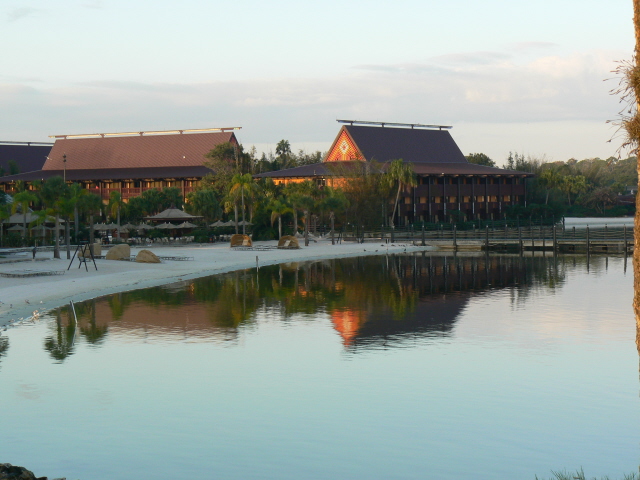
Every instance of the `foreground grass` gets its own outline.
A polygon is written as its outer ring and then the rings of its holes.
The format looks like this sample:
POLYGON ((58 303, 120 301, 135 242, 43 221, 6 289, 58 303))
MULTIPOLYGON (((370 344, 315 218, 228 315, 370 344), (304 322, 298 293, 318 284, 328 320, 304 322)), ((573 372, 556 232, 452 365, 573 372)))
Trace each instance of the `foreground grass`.
MULTIPOLYGON (((596 477, 586 478, 582 468, 574 473, 569 473, 565 471, 562 472, 558 471, 551 471, 553 477, 548 480, 598 480, 596 477)), ((622 480, 640 480, 640 475, 634 473, 622 476, 622 480)), ((604 476, 599 480, 613 480, 609 476, 604 476)), ((540 478, 536 474, 535 479, 538 480, 545 480, 540 478)))

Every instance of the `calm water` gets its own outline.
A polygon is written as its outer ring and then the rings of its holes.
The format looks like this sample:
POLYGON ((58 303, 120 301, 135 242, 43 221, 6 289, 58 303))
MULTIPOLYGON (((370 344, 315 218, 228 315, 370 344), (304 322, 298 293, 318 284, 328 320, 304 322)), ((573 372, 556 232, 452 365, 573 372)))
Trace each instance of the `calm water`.
POLYGON ((146 478, 287 479, 522 479, 551 476, 550 470, 583 468, 588 475, 620 477, 638 469, 640 457, 638 354, 635 344, 635 323, 631 308, 632 272, 621 258, 569 257, 549 258, 424 256, 420 254, 292 264, 250 270, 107 297, 77 305, 77 328, 66 309, 2 333, 0 345, 0 462, 25 465, 37 474, 86 480, 146 478))

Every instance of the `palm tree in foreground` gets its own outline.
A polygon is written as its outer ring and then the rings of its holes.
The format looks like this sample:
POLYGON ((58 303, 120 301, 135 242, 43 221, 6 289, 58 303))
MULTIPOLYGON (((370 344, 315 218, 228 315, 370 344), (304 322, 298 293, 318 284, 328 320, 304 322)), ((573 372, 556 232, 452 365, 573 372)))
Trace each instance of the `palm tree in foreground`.
POLYGON ((280 239, 282 236, 282 223, 281 219, 284 214, 288 213, 292 213, 294 211, 281 199, 273 199, 270 203, 268 208, 271 210, 271 222, 272 226, 277 218, 278 221, 278 235, 280 239))
POLYGON ((390 221, 391 226, 394 226, 394 221, 401 191, 407 187, 413 187, 417 185, 417 178, 411 164, 405 164, 402 159, 395 159, 397 160, 392 160, 385 175, 386 180, 390 188, 393 188, 397 183, 397 189, 393 212, 390 221))
POLYGON ((243 222, 242 227, 243 236, 246 232, 245 203, 245 194, 248 198, 252 195, 253 191, 252 187, 254 182, 251 174, 247 173, 248 174, 237 174, 232 177, 232 186, 230 190, 230 196, 237 198, 239 194, 241 198, 242 212, 242 218, 243 222))

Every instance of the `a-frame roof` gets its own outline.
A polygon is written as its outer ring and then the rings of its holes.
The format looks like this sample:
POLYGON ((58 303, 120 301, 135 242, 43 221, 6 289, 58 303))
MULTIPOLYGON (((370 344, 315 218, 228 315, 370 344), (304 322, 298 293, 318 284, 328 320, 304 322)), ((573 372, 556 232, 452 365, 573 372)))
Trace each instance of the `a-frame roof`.
POLYGON ((422 163, 447 163, 466 164, 467 160, 447 130, 442 130, 414 128, 379 127, 356 125, 343 125, 328 153, 327 160, 350 160, 355 158, 382 163, 401 158, 406 162, 417 164, 422 163), (348 158, 340 158, 340 151, 345 152, 348 158), (355 147, 356 152, 352 152, 350 147, 355 147))

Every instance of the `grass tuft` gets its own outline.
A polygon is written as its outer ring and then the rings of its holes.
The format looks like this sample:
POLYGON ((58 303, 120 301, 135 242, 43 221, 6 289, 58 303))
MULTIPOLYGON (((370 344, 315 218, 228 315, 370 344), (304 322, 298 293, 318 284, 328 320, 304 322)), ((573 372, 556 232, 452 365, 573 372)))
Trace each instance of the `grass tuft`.
MULTIPOLYGON (((548 480, 599 480, 595 477, 587 478, 584 473, 583 469, 581 467, 579 471, 578 469, 575 473, 570 473, 566 471, 551 471, 553 477, 548 480)), ((629 474, 625 474, 621 480, 640 480, 640 475, 634 473, 629 474)), ((600 478, 600 480, 611 480, 609 476, 605 476, 600 478)), ((534 480, 545 480, 540 478, 536 475, 534 480)))

